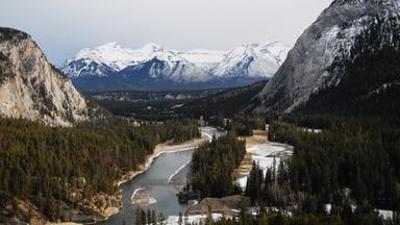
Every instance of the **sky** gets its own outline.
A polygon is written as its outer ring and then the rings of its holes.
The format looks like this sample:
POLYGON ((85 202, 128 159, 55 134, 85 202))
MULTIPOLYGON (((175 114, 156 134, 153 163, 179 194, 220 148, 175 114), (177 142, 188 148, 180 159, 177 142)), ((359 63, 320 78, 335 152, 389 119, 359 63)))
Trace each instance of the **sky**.
POLYGON ((0 26, 16 28, 28 32, 34 39, 52 62, 58 66, 62 65, 67 58, 72 58, 81 48, 94 47, 109 42, 117 42, 126 47, 133 48, 139 48, 147 43, 152 42, 159 44, 169 49, 201 49, 228 50, 247 43, 260 42, 268 40, 274 40, 292 46, 301 34, 318 16, 329 5, 332 0, 1 0, 0 15, 0 26))

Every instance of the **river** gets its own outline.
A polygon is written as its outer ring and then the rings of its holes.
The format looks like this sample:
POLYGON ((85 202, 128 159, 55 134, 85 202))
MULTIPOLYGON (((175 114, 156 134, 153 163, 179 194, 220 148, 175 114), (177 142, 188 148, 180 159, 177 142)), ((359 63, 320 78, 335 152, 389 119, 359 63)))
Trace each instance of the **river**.
MULTIPOLYGON (((178 191, 173 185, 168 182, 171 176, 181 169, 191 161, 193 152, 197 145, 192 146, 183 148, 178 146, 176 148, 176 152, 169 152, 162 154, 156 158, 148 169, 131 180, 121 185, 123 201, 122 208, 118 214, 111 216, 108 220, 97 223, 103 225, 122 225, 124 221, 128 224, 132 224, 134 217, 134 213, 136 206, 132 204, 131 198, 136 189, 145 189, 148 194, 153 197, 156 201, 155 203, 148 206, 148 208, 161 212, 166 216, 177 215, 181 212, 184 213, 188 205, 178 203, 177 195, 178 191), (186 149, 183 151, 179 150, 186 149)), ((201 130, 203 136, 207 137, 209 140, 215 135, 217 138, 225 133, 211 127, 206 127, 201 130)))

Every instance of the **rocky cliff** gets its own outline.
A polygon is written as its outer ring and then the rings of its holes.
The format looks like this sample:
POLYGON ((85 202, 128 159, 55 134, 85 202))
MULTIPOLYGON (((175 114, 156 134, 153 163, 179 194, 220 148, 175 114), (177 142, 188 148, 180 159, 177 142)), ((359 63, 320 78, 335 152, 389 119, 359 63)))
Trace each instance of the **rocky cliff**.
POLYGON ((70 80, 48 62, 45 56, 37 45, 27 33, 7 28, 0 28, 0 115, 13 118, 21 118, 36 121, 40 121, 46 124, 54 126, 70 126, 75 122, 88 120, 89 116, 89 110, 88 103, 85 99, 73 86, 70 80))
MULTIPOLYGON (((387 84, 394 84, 398 81, 399 75, 394 75, 381 80, 382 74, 386 74, 380 66, 382 61, 372 60, 378 55, 388 56, 387 50, 398 52, 400 27, 400 11, 399 7, 400 1, 396 0, 335 0, 302 35, 298 40, 294 48, 290 51, 286 60, 276 73, 274 77, 254 100, 249 108, 257 112, 269 112, 273 111, 286 112, 291 112, 299 106, 306 104, 310 97, 326 90, 341 86, 345 80, 352 80, 352 85, 345 85, 349 89, 360 89, 358 94, 341 95, 345 98, 366 96, 381 86, 387 84), (359 72, 368 65, 369 71, 377 72, 361 90, 359 85, 366 80, 362 78, 368 71, 359 72), (354 79, 357 73, 358 78, 354 79)), ((395 54, 391 54, 390 59, 395 59, 395 54)), ((341 93, 347 90, 342 89, 341 93)))

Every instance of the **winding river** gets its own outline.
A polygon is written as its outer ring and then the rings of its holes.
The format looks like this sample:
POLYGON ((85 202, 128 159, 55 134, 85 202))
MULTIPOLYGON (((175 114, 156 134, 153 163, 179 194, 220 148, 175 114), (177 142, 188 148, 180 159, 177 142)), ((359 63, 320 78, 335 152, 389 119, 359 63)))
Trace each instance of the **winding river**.
MULTIPOLYGON (((143 173, 138 175, 131 180, 121 185, 122 191, 123 203, 122 208, 118 214, 111 216, 108 220, 97 223, 103 225, 121 225, 125 222, 130 225, 133 220, 136 206, 132 204, 131 197, 136 190, 144 189, 156 202, 148 206, 148 208, 161 212, 166 216, 177 215, 181 212, 184 213, 187 207, 185 204, 179 204, 176 195, 179 191, 169 182, 171 178, 180 171, 186 173, 187 169, 184 168, 191 162, 193 152, 197 145, 181 147, 177 146, 175 152, 169 152, 162 154, 154 160, 150 167, 143 173)), ((210 141, 214 134, 217 138, 225 133, 211 127, 206 127, 201 130, 203 136, 207 137, 210 141)))

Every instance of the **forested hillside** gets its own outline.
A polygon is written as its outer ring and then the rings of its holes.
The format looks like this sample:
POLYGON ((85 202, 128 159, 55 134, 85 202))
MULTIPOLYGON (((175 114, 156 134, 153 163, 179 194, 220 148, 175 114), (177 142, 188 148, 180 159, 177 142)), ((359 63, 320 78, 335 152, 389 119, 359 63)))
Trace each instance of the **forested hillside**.
POLYGON ((364 125, 356 121, 343 121, 318 134, 312 134, 299 130, 295 126, 279 123, 273 125, 269 134, 272 140, 289 143, 295 146, 295 152, 288 164, 289 179, 292 190, 298 193, 306 193, 317 198, 325 204, 334 202, 337 194, 346 188, 350 189, 350 197, 356 205, 368 205, 374 208, 399 209, 400 193, 398 186, 400 182, 400 168, 398 163, 400 159, 399 149, 400 129, 389 126, 374 127, 369 124, 364 125))
MULTIPOLYGON (((325 130, 319 134, 306 134, 293 126, 282 123, 275 123, 270 133, 276 140, 286 142, 295 146, 295 153, 289 165, 291 187, 297 192, 304 192, 314 196, 323 202, 334 202, 335 194, 347 188, 351 191, 351 198, 357 206, 366 205, 373 208, 384 208, 394 210, 399 210, 400 190, 400 169, 399 165, 400 155, 400 93, 399 46, 400 40, 397 34, 393 35, 391 43, 382 44, 381 32, 386 24, 378 17, 375 24, 370 27, 370 32, 361 35, 356 39, 351 54, 355 60, 344 60, 333 66, 332 69, 339 67, 345 68, 341 81, 337 86, 328 86, 311 95, 310 99, 289 116, 285 116, 283 120, 299 126, 318 128, 325 130)), ((396 26, 393 18, 392 27, 396 26)))
POLYGON ((188 116, 194 117, 205 116, 209 117, 216 116, 220 116, 231 117, 239 113, 247 106, 249 102, 256 94, 260 92, 265 85, 267 81, 262 81, 248 86, 229 89, 212 95, 197 99, 185 104, 182 108, 177 109, 176 111, 188 116))
MULTIPOLYGON (((96 194, 101 192, 111 194, 117 191, 116 181, 125 173, 130 170, 136 170, 138 165, 144 162, 146 155, 151 154, 158 143, 173 139, 177 142, 183 141, 200 136, 197 124, 187 121, 179 121, 167 122, 163 125, 151 125, 135 128, 124 121, 111 121, 104 124, 85 124, 79 125, 75 128, 51 128, 37 123, 19 120, 0 119, 0 195, 2 199, 10 195, 20 199, 27 199, 35 205, 52 221, 60 217, 58 209, 62 202, 71 203, 71 193, 83 185, 83 199, 90 199, 96 194)), ((7 202, 0 202, 1 205, 7 202)))
POLYGON ((222 91, 225 89, 205 89, 207 90, 177 91, 128 91, 106 92, 87 93, 94 101, 112 113, 116 115, 127 117, 135 117, 136 119, 149 120, 166 120, 174 118, 179 118, 178 109, 181 106, 185 104, 222 91))
POLYGON ((190 185, 194 191, 199 191, 202 198, 209 197, 223 197, 235 193, 237 191, 232 182, 232 177, 231 175, 234 169, 238 167, 246 152, 244 141, 239 141, 234 133, 228 133, 227 135, 214 140, 210 143, 207 143, 199 147, 193 154, 192 164, 191 167, 192 175, 190 179, 190 185))
POLYGON ((396 33, 392 38, 392 43, 382 44, 379 35, 385 24, 378 18, 376 24, 371 27, 371 31, 357 38, 351 54, 354 55, 354 59, 341 61, 332 66, 331 71, 340 66, 345 68, 341 81, 337 86, 329 86, 322 88, 311 96, 308 102, 302 105, 297 111, 308 114, 312 113, 329 114, 333 113, 348 116, 366 116, 398 118, 400 114, 400 98, 398 97, 400 93, 400 36, 396 33))

